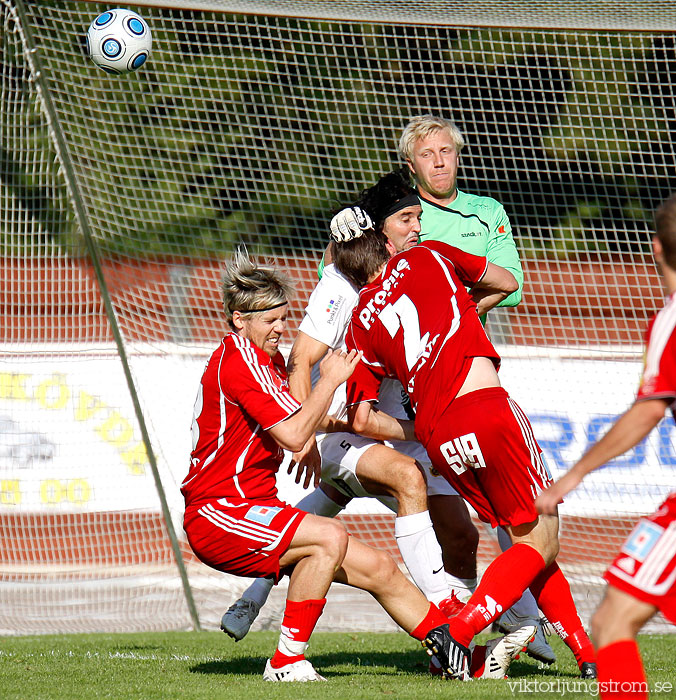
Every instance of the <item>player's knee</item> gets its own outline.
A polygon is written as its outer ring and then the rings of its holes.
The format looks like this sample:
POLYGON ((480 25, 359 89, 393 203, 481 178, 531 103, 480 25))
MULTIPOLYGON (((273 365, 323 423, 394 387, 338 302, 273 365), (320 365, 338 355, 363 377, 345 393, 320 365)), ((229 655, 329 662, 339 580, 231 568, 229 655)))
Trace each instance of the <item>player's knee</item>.
POLYGON ((558 523, 558 516, 539 515, 534 521, 515 526, 506 527, 513 544, 522 543, 531 546, 542 556, 546 567, 554 562, 559 552, 558 523))
POLYGON ((559 546, 558 539, 551 540, 534 537, 535 538, 520 538, 518 542, 529 546, 536 550, 542 557, 546 568, 555 561, 559 551, 559 546))
POLYGON ((392 480, 392 485, 398 495, 399 499, 422 498, 426 498, 427 487, 423 473, 419 466, 414 460, 407 458, 398 458, 391 463, 388 470, 392 480))
POLYGON ((317 543, 320 547, 324 556, 331 559, 335 564, 336 568, 340 565, 345 557, 347 549, 349 536, 343 524, 336 520, 322 519, 325 520, 316 531, 317 539, 317 543))
POLYGON ((592 635, 597 646, 604 646, 620 639, 635 638, 643 626, 657 609, 650 604, 641 602, 633 596, 623 592, 612 586, 609 586, 603 599, 592 619, 592 635))

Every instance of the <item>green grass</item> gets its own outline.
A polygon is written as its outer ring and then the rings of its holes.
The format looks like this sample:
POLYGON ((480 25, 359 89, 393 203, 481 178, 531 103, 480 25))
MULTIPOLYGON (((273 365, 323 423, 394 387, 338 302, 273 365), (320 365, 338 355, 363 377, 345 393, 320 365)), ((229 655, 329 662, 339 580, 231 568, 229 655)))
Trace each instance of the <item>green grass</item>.
MULTIPOLYGON (((551 640, 559 659, 553 667, 542 669, 525 657, 511 665, 510 682, 547 682, 552 686, 510 688, 508 681, 445 682, 427 675, 427 659, 418 643, 403 634, 315 633, 307 655, 329 682, 308 684, 271 684, 262 682, 263 665, 276 646, 276 632, 256 632, 237 644, 219 632, 172 632, 135 634, 10 637, 0 638, 0 698, 14 700, 118 698, 122 699, 201 700, 277 698, 333 698, 337 700, 386 697, 421 700, 440 697, 469 699, 498 698, 589 698, 592 692, 570 692, 579 681, 573 656, 558 639, 551 640), (562 684, 568 684, 565 695, 561 694, 562 684)), ((646 635, 639 638, 651 686, 676 680, 676 635, 646 635)), ((656 697, 667 698, 676 694, 662 692, 656 697)))

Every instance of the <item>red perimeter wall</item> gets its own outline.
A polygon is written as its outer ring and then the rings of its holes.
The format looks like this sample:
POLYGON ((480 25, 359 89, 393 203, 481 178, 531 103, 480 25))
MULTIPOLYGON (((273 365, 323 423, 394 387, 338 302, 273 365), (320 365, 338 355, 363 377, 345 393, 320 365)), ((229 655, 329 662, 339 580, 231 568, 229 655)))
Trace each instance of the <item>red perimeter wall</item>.
MULTIPOLYGON (((524 265, 525 279, 523 301, 509 316, 512 340, 515 344, 536 345, 566 345, 586 341, 592 344, 641 344, 647 319, 660 307, 663 297, 662 286, 653 263, 644 258, 628 258, 575 262, 551 260, 526 261, 524 265)), ((58 260, 38 259, 27 261, 8 259, 0 262, 0 342, 92 342, 111 341, 112 337, 92 267, 86 260, 58 260)), ((217 341, 224 331, 219 289, 220 261, 172 260, 153 262, 129 260, 104 261, 104 273, 123 335, 128 340, 162 341, 171 339, 172 318, 178 311, 187 314, 191 341, 217 341), (178 306, 173 300, 187 289, 178 306), (180 285, 171 285, 178 275, 180 285)), ((274 261, 289 271, 298 284, 298 295, 291 305, 289 339, 300 321, 305 303, 316 282, 316 262, 291 257, 274 261)))
MULTIPOLYGON (((52 565, 90 567, 94 576, 99 566, 117 566, 171 564, 173 556, 161 514, 123 512, 118 513, 50 514, 0 514, 0 566, 15 566, 19 577, 21 566, 52 565)), ((564 564, 607 564, 633 527, 637 517, 608 519, 565 517, 562 524, 560 562, 564 564)), ((384 549, 401 562, 394 536, 394 515, 339 515, 351 534, 374 547, 384 549)), ((480 524, 476 522, 481 535, 478 558, 485 565, 499 553, 493 538, 487 537, 480 524)), ((195 558, 188 546, 183 544, 183 553, 187 560, 195 558)))

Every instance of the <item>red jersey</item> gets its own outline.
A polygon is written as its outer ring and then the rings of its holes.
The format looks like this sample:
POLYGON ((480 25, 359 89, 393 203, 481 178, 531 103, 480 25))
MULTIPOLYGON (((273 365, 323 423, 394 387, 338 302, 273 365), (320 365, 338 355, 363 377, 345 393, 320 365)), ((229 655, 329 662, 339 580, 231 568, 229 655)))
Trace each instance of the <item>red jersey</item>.
POLYGON ((644 370, 637 396, 637 400, 659 398, 672 400, 670 407, 676 419, 676 351, 676 294, 672 294, 667 300, 664 307, 651 321, 648 327, 644 370))
POLYGON ((347 348, 360 350, 365 354, 347 384, 348 404, 377 400, 379 384, 385 376, 397 377, 408 393, 416 412, 416 435, 423 444, 427 443, 437 419, 453 400, 467 375, 473 357, 490 357, 498 367, 500 360, 479 319, 476 306, 464 287, 472 287, 484 276, 487 266, 486 258, 473 255, 437 241, 427 241, 390 259, 379 278, 362 289, 346 337, 347 348))
POLYGON ((228 333, 207 364, 201 380, 195 405, 192 427, 193 441, 190 470, 181 487, 187 506, 192 503, 221 498, 265 500, 276 497, 276 474, 283 457, 283 451, 266 431, 295 413, 302 406, 289 392, 283 358, 279 352, 273 359, 248 340, 234 333, 228 333))

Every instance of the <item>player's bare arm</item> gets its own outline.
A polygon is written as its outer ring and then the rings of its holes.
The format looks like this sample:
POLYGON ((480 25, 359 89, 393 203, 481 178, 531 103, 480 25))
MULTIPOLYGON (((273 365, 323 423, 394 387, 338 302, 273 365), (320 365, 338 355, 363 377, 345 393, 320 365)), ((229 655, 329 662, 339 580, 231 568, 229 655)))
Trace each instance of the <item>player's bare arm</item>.
POLYGON ((480 281, 474 285, 471 291, 472 300, 477 304, 478 313, 482 315, 496 306, 502 301, 519 288, 518 282, 512 273, 507 269, 488 262, 486 272, 480 281))
MULTIPOLYGON (((312 390, 311 375, 313 366, 324 357, 329 350, 329 346, 299 330, 290 353, 287 368, 290 392, 297 399, 302 402, 308 398, 312 390)), ((321 474, 321 460, 316 443, 314 432, 300 451, 293 453, 287 473, 291 474, 296 469, 295 483, 303 482, 303 487, 307 488, 311 480, 317 487, 321 474)), ((347 429, 347 425, 344 421, 340 421, 331 416, 325 416, 316 429, 328 432, 347 429)))
MULTIPOLYGON (((288 379, 290 391, 295 398, 302 402, 310 395, 312 389, 311 374, 313 366, 323 358, 330 349, 328 345, 315 339, 300 330, 291 350, 287 364, 288 379)), ((327 432, 342 432, 348 429, 345 421, 338 420, 332 416, 326 416, 317 429, 327 432)))
MULTIPOLYGON (((302 402, 306 400, 312 391, 311 376, 312 367, 325 355, 329 348, 327 345, 299 331, 291 350, 287 364, 288 379, 290 391, 295 398, 302 402)), ((291 474, 297 468, 296 483, 300 483, 303 477, 303 487, 307 488, 311 479, 317 486, 321 473, 321 460, 316 443, 315 434, 312 434, 302 449, 293 454, 287 473, 291 474)), ((328 416, 323 419, 318 427, 319 431, 325 429, 328 416)))
POLYGON ((567 494, 578 486, 586 475, 632 448, 643 440, 663 418, 669 401, 664 399, 649 399, 635 402, 616 422, 604 436, 586 452, 584 456, 565 474, 537 497, 535 504, 538 512, 548 514, 555 513, 557 506, 567 494))
POLYGON ((414 420, 397 419, 377 409, 368 401, 348 407, 348 421, 353 431, 371 439, 382 440, 400 440, 411 441, 415 440, 414 427, 414 420))
POLYGON ((320 364, 320 378, 300 410, 287 419, 269 429, 268 431, 281 447, 295 453, 303 448, 309 437, 315 433, 318 426, 327 414, 336 388, 350 377, 361 358, 361 353, 354 350, 348 353, 343 351, 329 351, 320 364))

